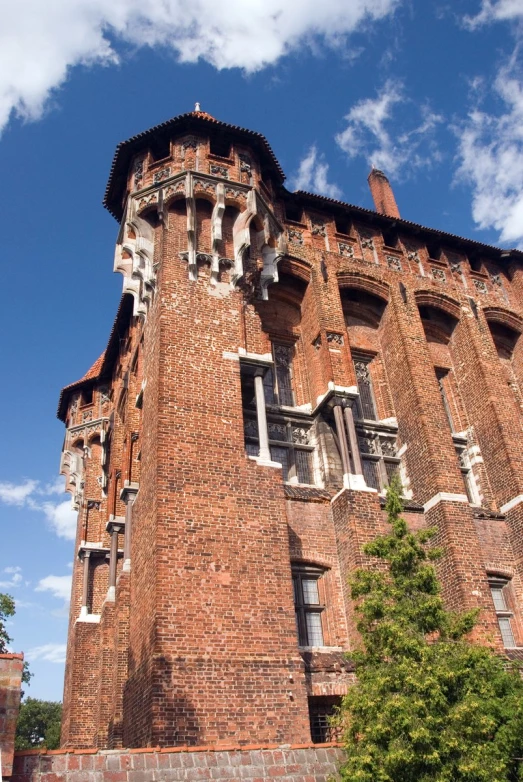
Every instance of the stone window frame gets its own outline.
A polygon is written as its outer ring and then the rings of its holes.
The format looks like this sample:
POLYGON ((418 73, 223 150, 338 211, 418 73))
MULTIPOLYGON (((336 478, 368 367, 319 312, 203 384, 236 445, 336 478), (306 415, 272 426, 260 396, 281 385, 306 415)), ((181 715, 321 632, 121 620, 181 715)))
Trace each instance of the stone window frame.
POLYGON ((358 352, 353 352, 352 358, 355 369, 358 388, 358 397, 353 406, 354 420, 365 482, 370 488, 374 488, 381 494, 385 493, 393 474, 400 476, 401 459, 393 453, 397 451, 397 425, 388 425, 379 420, 376 400, 374 392, 371 365, 377 354, 358 352), (366 364, 367 368, 368 385, 366 402, 362 405, 363 378, 358 375, 357 364, 366 364), (368 405, 372 405, 372 417, 365 417, 363 412, 369 412, 368 405))
POLYGON ((512 589, 512 578, 497 573, 487 573, 489 587, 499 628, 503 643, 505 649, 511 649, 520 648, 517 641, 518 633, 515 619, 514 600, 512 589))
POLYGON ((449 425, 454 446, 467 497, 470 504, 477 506, 481 506, 481 501, 475 475, 474 474, 468 451, 468 438, 466 433, 456 431, 453 417, 451 409, 451 403, 456 401, 450 398, 449 393, 453 395, 453 388, 447 383, 445 383, 445 378, 450 377, 453 369, 435 366, 434 368, 439 390, 446 416, 449 425))
POLYGON ((324 597, 324 587, 323 578, 326 572, 325 567, 308 563, 298 562, 291 563, 293 587, 293 594, 298 642, 299 648, 322 648, 326 646, 324 629, 321 617, 326 608, 324 597), (317 602, 308 602, 307 598, 312 594, 310 587, 304 588, 304 582, 314 583, 317 596, 317 602), (308 617, 319 617, 319 623, 309 628, 308 617), (321 643, 311 643, 310 641, 317 641, 319 637, 321 643), (313 635, 319 631, 320 635, 313 635))
POLYGON ((293 363, 296 357, 296 342, 274 338, 271 342, 271 351, 273 366, 269 368, 264 377, 264 385, 266 404, 271 406, 284 407, 296 407, 296 394, 294 383, 293 363), (285 364, 284 352, 289 350, 288 365, 285 364))
MULTIPOLYGON (((316 485, 313 458, 315 447, 310 442, 312 422, 308 420, 298 419, 271 410, 266 412, 269 434, 269 445, 272 461, 279 462, 277 448, 284 449, 287 453, 286 464, 283 464, 283 479, 285 483, 306 485, 311 486, 316 485), (305 469, 296 454, 309 454, 305 469), (286 437, 278 438, 273 436, 276 426, 286 430, 281 432, 286 437), (304 468, 308 473, 309 481, 299 479, 304 476, 304 468), (299 432, 298 439, 295 432, 299 432), (305 437, 309 442, 304 442, 305 437)), ((247 455, 258 456, 259 440, 255 432, 256 422, 254 415, 250 416, 248 410, 246 417, 244 413, 245 441, 247 455)))

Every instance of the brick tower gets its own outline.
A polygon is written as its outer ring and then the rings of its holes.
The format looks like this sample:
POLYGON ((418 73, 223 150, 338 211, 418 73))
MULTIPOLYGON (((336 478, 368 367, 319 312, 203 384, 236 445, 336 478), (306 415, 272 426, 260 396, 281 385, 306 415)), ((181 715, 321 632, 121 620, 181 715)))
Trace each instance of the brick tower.
POLYGON ((377 212, 306 193, 286 191, 282 171, 265 137, 196 111, 174 118, 117 146, 104 203, 120 224, 113 268, 124 276, 123 294, 106 350, 81 380, 62 390, 58 413, 67 428, 61 469, 79 512, 66 672, 62 740, 64 747, 127 747, 303 742, 327 738, 327 716, 354 676, 345 655, 357 642, 347 580, 364 559, 361 546, 384 528, 383 495, 391 474, 400 474, 409 524, 435 526, 446 553, 440 569, 449 606, 480 609, 479 638, 515 657, 523 640, 521 621, 523 552, 523 459, 520 448, 523 376, 523 256, 402 221, 387 177, 374 169, 369 178, 377 212))

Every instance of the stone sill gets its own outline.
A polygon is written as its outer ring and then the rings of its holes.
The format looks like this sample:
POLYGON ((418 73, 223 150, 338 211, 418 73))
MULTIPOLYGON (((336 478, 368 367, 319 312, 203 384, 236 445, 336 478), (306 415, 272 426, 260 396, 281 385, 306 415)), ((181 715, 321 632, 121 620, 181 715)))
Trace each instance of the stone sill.
POLYGON ((205 745, 191 746, 185 745, 174 747, 164 747, 126 748, 114 750, 106 750, 94 748, 49 750, 45 749, 20 750, 15 752, 16 757, 44 755, 91 755, 96 754, 103 755, 148 754, 156 753, 211 752, 240 751, 275 749, 311 749, 335 747, 343 747, 342 742, 334 742, 286 744, 265 743, 257 744, 243 744, 205 745))

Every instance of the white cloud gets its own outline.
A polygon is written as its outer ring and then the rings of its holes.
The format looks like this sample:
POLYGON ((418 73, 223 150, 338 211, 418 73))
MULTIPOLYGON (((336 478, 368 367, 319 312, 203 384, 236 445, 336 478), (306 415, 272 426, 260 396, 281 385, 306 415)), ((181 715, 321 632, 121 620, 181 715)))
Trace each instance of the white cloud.
POLYGON ((320 194, 336 199, 341 198, 342 192, 337 185, 328 182, 328 172, 329 166, 324 160, 322 155, 318 153, 316 146, 312 145, 307 153, 300 163, 298 173, 294 178, 291 186, 296 190, 303 190, 320 194))
POLYGON ((420 117, 416 117, 414 122, 407 121, 412 103, 405 95, 403 85, 388 80, 376 98, 363 99, 352 106, 345 118, 347 125, 346 129, 335 137, 340 147, 352 158, 359 156, 365 157, 370 165, 382 169, 389 175, 406 176, 414 170, 440 160, 440 156, 434 141, 434 130, 443 119, 424 105, 419 108, 420 117))
POLYGON ((25 656, 28 661, 34 661, 38 659, 60 664, 65 662, 66 648, 66 644, 60 643, 50 643, 35 647, 26 652, 25 656))
POLYGON ((72 509, 70 500, 66 500, 60 503, 56 504, 49 502, 43 503, 39 508, 45 513, 46 517, 57 536, 69 540, 75 540, 77 523, 77 512, 72 509))
POLYGON ((522 0, 483 0, 479 12, 475 17, 465 17, 465 23, 469 28, 473 29, 483 24, 499 21, 517 20, 519 18, 523 17, 523 4, 522 0))
POLYGON ((39 592, 50 591, 55 598, 69 601, 71 592, 71 585, 72 577, 70 574, 62 576, 49 575, 40 580, 35 588, 35 591, 39 592))
POLYGON ((8 574, 8 579, 4 580, 0 580, 0 588, 5 589, 16 588, 22 583, 23 579, 22 572, 22 568, 18 566, 11 566, 4 568, 3 573, 8 574))
POLYGON ((502 100, 505 110, 494 115, 476 108, 470 112, 466 120, 455 129, 458 139, 458 156, 459 164, 457 178, 472 185, 472 216, 480 229, 494 229, 499 232, 499 241, 523 248, 523 84, 513 59, 509 64, 500 69, 493 86, 494 94, 502 100))
POLYGON ((74 540, 76 535, 77 512, 72 510, 70 499, 57 503, 41 499, 54 494, 63 493, 63 477, 53 482, 42 485, 38 480, 26 479, 21 484, 15 484, 7 482, 0 482, 0 501, 8 505, 14 505, 27 508, 34 511, 43 512, 50 526, 57 535, 68 540, 74 540))
POLYGON ((33 493, 38 485, 38 481, 28 479, 19 484, 15 484, 8 482, 0 482, 0 501, 10 505, 23 506, 31 493, 33 493))
POLYGON ((3 3, 0 32, 0 129, 5 125, 13 111, 22 118, 35 119, 41 115, 52 92, 66 80, 69 71, 73 66, 111 65, 118 62, 126 50, 147 46, 171 49, 179 61, 192 63, 202 59, 219 69, 237 67, 253 72, 276 62, 283 56, 304 45, 314 49, 318 42, 339 47, 346 35, 392 13, 402 0, 325 0, 322 4, 314 0, 231 0, 222 3, 212 0, 60 0, 44 3, 40 0, 20 0, 19 3, 3 3))

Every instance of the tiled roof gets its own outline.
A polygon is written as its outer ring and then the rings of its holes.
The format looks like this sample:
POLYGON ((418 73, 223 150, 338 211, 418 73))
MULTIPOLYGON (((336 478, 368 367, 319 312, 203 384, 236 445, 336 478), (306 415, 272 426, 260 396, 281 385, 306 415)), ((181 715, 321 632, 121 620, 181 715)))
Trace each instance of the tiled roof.
POLYGON ((118 144, 113 159, 103 202, 104 205, 117 220, 121 220, 122 212, 121 198, 118 198, 118 176, 123 176, 122 169, 127 179, 127 168, 132 157, 137 151, 146 145, 145 143, 155 135, 174 130, 179 126, 181 130, 184 125, 199 125, 203 127, 210 123, 234 134, 247 136, 251 140, 258 142, 281 182, 285 179, 285 175, 270 145, 265 137, 258 132, 220 121, 205 112, 199 111, 193 111, 179 115, 134 136, 118 144))

